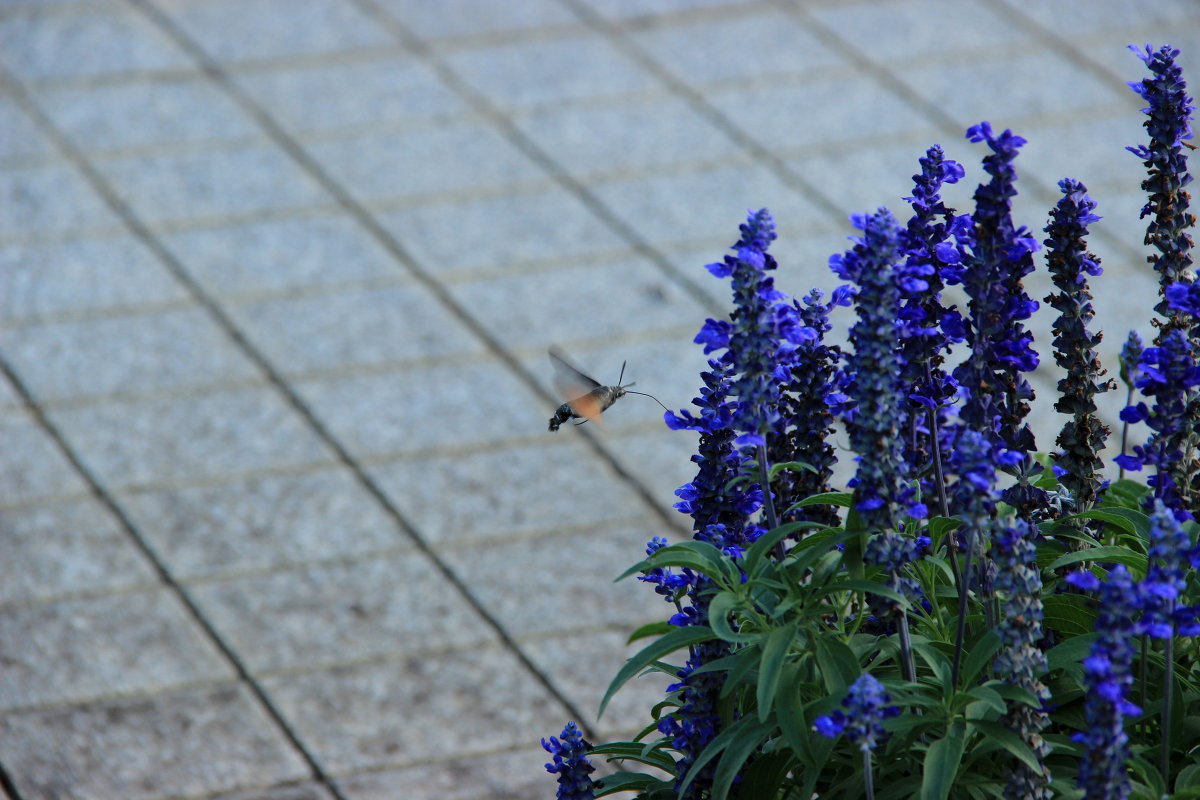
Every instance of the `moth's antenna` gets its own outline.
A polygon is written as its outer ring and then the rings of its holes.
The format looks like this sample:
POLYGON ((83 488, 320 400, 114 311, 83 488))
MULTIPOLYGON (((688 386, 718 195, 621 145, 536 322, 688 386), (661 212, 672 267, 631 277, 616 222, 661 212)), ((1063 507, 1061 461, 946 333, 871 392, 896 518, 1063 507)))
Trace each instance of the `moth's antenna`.
POLYGON ((623 375, 628 361, 623 361, 623 363, 620 375, 617 384, 619 387, 621 384, 623 379, 623 375))
POLYGON ((669 409, 664 405, 655 397, 647 393, 639 392, 630 390, 626 390, 628 394, 636 394, 649 397, 657 403, 666 410, 669 411, 669 409))

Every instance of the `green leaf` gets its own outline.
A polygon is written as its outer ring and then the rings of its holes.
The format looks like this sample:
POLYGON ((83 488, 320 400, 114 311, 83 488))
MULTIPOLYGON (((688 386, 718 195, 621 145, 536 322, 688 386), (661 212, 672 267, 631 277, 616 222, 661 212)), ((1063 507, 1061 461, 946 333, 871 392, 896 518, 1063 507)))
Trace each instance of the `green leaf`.
MULTIPOLYGON (((807 529, 834 530, 821 523, 802 521, 782 524, 776 527, 758 539, 747 552, 744 561, 744 568, 749 573, 753 573, 760 562, 770 554, 778 542, 799 531, 807 529)), ((806 541, 814 537, 806 537, 806 541)))
POLYGON ((813 757, 809 744, 810 732, 807 725, 801 687, 800 665, 794 662, 786 664, 783 669, 776 697, 776 719, 786 743, 804 765, 811 771, 819 768, 813 757))
POLYGON ((617 771, 599 779, 599 785, 596 792, 596 797, 601 797, 623 791, 633 791, 640 792, 649 789, 657 784, 663 784, 669 786, 669 782, 664 781, 660 778, 648 774, 628 771, 617 771))
POLYGON ((819 594, 828 594, 841 591, 858 591, 873 594, 890 599, 907 608, 910 604, 908 599, 901 593, 885 585, 875 582, 860 579, 848 578, 821 587, 819 594))
POLYGON ((719 762, 713 779, 712 800, 724 800, 747 759, 760 749, 761 744, 772 732, 773 728, 763 725, 756 725, 747 731, 739 732, 738 736, 732 738, 719 762))
POLYGON ((829 694, 840 694, 861 674, 861 668, 855 655, 846 644, 826 636, 815 639, 815 652, 822 679, 829 694))
POLYGON ((993 721, 975 720, 968 725, 987 735, 989 739, 999 745, 1033 770, 1040 771, 1042 767, 1034 753, 1022 739, 1013 731, 1001 723, 993 721))
POLYGON ((936 542, 940 540, 946 533, 955 529, 962 525, 962 521, 955 517, 950 517, 938 516, 930 519, 927 526, 927 535, 936 542))
POLYGON ((1110 562, 1124 564, 1132 569, 1140 576, 1145 574, 1147 566, 1147 557, 1122 546, 1103 546, 1090 549, 1067 553, 1053 561, 1046 569, 1053 570, 1073 564, 1087 561, 1096 562, 1110 562))
POLYGON ((805 462, 795 461, 773 464, 770 469, 768 475, 768 480, 773 481, 780 472, 785 471, 807 471, 816 473, 817 469, 812 465, 805 462))
POLYGON ((1116 527, 1139 538, 1142 542, 1148 542, 1150 534, 1150 519, 1145 513, 1137 509, 1117 507, 1097 508, 1067 518, 1090 519, 1099 520, 1116 527))
POLYGON ((657 551, 646 560, 653 567, 665 567, 672 566, 689 568, 715 578, 728 577, 732 574, 732 566, 728 557, 710 543, 699 541, 687 541, 670 545, 657 551))
POLYGON ((1056 594, 1044 597, 1043 606, 1044 624, 1048 628, 1070 636, 1078 636, 1093 632, 1097 612, 1094 604, 1087 596, 1075 594, 1056 594))
POLYGON ((831 505, 843 507, 849 507, 851 504, 852 493, 846 492, 828 492, 811 496, 795 504, 796 507, 805 507, 815 505, 831 505))
POLYGON ((1089 655, 1092 643, 1098 638, 1099 633, 1086 633, 1066 640, 1047 651, 1048 668, 1052 671, 1079 664, 1089 655))
POLYGON ((762 654, 760 662, 756 693, 759 720, 765 723, 772 712, 783 665, 796 634, 797 622, 771 631, 762 647, 762 654))
POLYGON ((635 630, 627 639, 626 644, 629 644, 639 640, 653 636, 658 636, 667 634, 676 627, 664 620, 648 623, 635 630))
POLYGON ((592 749, 593 754, 605 756, 608 761, 620 759, 638 762, 669 772, 674 772, 675 761, 667 752, 655 746, 633 742, 615 742, 597 746, 592 749))
POLYGON ((726 728, 707 744, 701 753, 697 755, 679 789, 679 795, 684 795, 687 789, 701 772, 704 766, 716 758, 748 728, 761 727, 754 716, 747 716, 738 720, 726 728))
POLYGON ((643 669, 667 654, 715 638, 712 630, 705 626, 689 626, 677 629, 655 641, 630 658, 622 667, 612 681, 602 700, 597 717, 601 716, 612 697, 619 688, 643 669))
POLYGON ((966 691, 965 694, 974 698, 988 708, 995 711, 1000 714, 1004 714, 1007 709, 1005 702, 998 692, 991 688, 986 686, 976 686, 966 691))
POLYGON ((960 683, 965 686, 971 684, 984 667, 990 662, 1002 643, 998 635, 994 631, 990 630, 982 636, 970 648, 962 662, 961 668, 960 683))
POLYGON ((951 726, 944 737, 932 743, 926 753, 924 761, 923 776, 920 796, 921 800, 946 800, 955 780, 965 745, 965 734, 964 723, 956 722, 951 726))
POLYGON ((730 624, 728 618, 735 610, 740 600, 734 592, 724 591, 716 594, 711 600, 709 605, 708 620, 712 630, 719 639, 731 642, 751 642, 757 640, 757 634, 742 633, 734 630, 730 624))

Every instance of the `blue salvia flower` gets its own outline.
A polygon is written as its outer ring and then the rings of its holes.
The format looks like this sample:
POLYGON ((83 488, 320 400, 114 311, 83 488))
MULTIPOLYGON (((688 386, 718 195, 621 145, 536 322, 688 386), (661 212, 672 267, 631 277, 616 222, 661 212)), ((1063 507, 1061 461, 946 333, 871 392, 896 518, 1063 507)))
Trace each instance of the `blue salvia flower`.
MULTIPOLYGON (((870 531, 894 530, 897 526, 897 504, 902 501, 901 488, 902 454, 897 433, 901 418, 904 399, 899 381, 902 365, 899 351, 895 347, 897 328, 895 315, 899 299, 899 290, 894 279, 895 266, 900 258, 898 222, 885 207, 873 215, 852 217, 852 222, 864 232, 850 251, 830 258, 830 266, 839 277, 857 283, 855 303, 858 320, 849 333, 854 352, 847 357, 847 374, 851 377, 847 391, 853 407, 846 415, 852 450, 859 454, 855 480, 855 504, 865 528, 870 531)), ((918 515, 924 516, 924 509, 913 509, 918 515)))
MULTIPOLYGON (((906 566, 924 557, 932 543, 928 536, 911 537, 897 532, 885 532, 873 536, 868 543, 864 553, 864 562, 882 567, 886 575, 885 585, 904 596, 915 607, 922 607, 927 601, 918 582, 904 574, 906 566)), ((913 675, 907 629, 907 621, 899 618, 904 615, 902 606, 890 597, 868 593, 867 598, 871 616, 863 630, 870 633, 882 635, 900 632, 902 656, 908 675, 913 675)))
POLYGON ((890 697, 880 682, 869 673, 864 673, 853 682, 841 704, 842 708, 835 710, 832 714, 818 717, 814 720, 814 726, 818 732, 830 739, 844 734, 862 751, 873 751, 887 734, 882 724, 884 719, 899 715, 899 708, 890 704, 890 697))
MULTIPOLYGON (((1050 692, 1040 679, 1048 670, 1046 656, 1038 645, 1043 636, 1042 582, 1036 559, 1035 528, 1031 523, 1017 519, 1014 524, 1000 527, 992 537, 991 557, 996 566, 994 590, 1001 603, 1000 623, 997 629, 1003 644, 993 660, 994 673, 1007 683, 1030 692, 1045 705, 1050 699, 1050 692)), ((1041 734, 1049 723, 1049 717, 1042 709, 1014 702, 1010 703, 1003 722, 1031 749, 1041 767, 1036 770, 1023 762, 1016 762, 1008 768, 1005 797, 1014 800, 1050 800, 1050 773, 1043 762, 1050 749, 1041 734)))
POLYGON ((594 800, 596 784, 590 777, 595 768, 589 761, 587 756, 590 746, 584 739, 581 731, 574 722, 568 722, 562 731, 561 738, 553 737, 541 741, 542 747, 553 756, 553 761, 544 765, 549 773, 558 775, 557 800, 594 800))
MULTIPOLYGON (((1175 635, 1177 624, 1182 621, 1189 632, 1193 627, 1187 619, 1180 620, 1177 616, 1178 600, 1183 596, 1186 574, 1192 543, 1171 511, 1160 500, 1156 500, 1151 514, 1150 545, 1148 552, 1148 570, 1142 584, 1145 599, 1142 626, 1145 633, 1154 638, 1167 639, 1175 635)), ((1182 609, 1186 615, 1189 609, 1182 609)))
POLYGON ((939 495, 942 487, 936 486, 937 470, 929 468, 941 451, 942 437, 949 432, 946 407, 956 396, 957 384, 941 367, 951 342, 958 341, 946 331, 961 332, 962 326, 957 310, 942 305, 941 294, 946 282, 944 275, 960 278, 961 258, 959 248, 950 240, 961 225, 955 225, 955 212, 944 205, 940 194, 943 184, 954 184, 966 174, 958 162, 945 158, 941 146, 933 145, 920 160, 921 173, 914 176, 914 193, 907 199, 914 212, 900 236, 904 257, 897 271, 897 283, 900 290, 900 306, 897 313, 902 365, 901 385, 908 396, 900 429, 904 444, 904 460, 912 471, 923 471, 922 496, 927 498, 939 495), (932 413, 934 429, 929 425, 932 413))
POLYGON ((1053 408, 1070 416, 1056 440, 1060 450, 1053 456, 1060 483, 1073 496, 1075 511, 1088 511, 1095 502, 1102 479, 1100 473, 1103 463, 1099 454, 1104 447, 1110 429, 1098 417, 1094 395, 1116 387, 1113 382, 1101 379, 1104 374, 1096 349, 1102 338, 1100 333, 1092 334, 1087 327, 1095 315, 1087 279, 1102 274, 1098 258, 1088 252, 1085 239, 1088 225, 1100 219, 1094 212, 1095 206, 1083 184, 1072 179, 1064 179, 1058 183, 1063 196, 1052 211, 1049 224, 1045 227, 1048 268, 1058 292, 1045 297, 1045 302, 1060 312, 1053 325, 1056 364, 1063 368, 1065 377, 1057 383, 1060 396, 1053 408))
POLYGON ((1084 745, 1085 753, 1080 761, 1078 784, 1084 791, 1084 800, 1124 800, 1130 796, 1131 787, 1127 766, 1130 750, 1124 723, 1125 717, 1141 715, 1141 709, 1129 701, 1136 636, 1141 631, 1137 618, 1142 608, 1142 593, 1123 565, 1116 565, 1102 583, 1092 572, 1076 572, 1066 577, 1067 582, 1085 591, 1098 592, 1098 615, 1094 626, 1098 636, 1083 662, 1085 694, 1085 727, 1072 738, 1084 745))
POLYGON ((1120 370, 1119 376, 1121 380, 1130 390, 1134 389, 1134 384, 1140 373, 1139 364, 1145 348, 1144 342, 1137 332, 1131 330, 1119 354, 1120 370))
POLYGON ((738 399, 733 414, 733 428, 741 433, 736 444, 749 451, 766 444, 767 434, 779 429, 781 421, 778 409, 780 386, 788 377, 788 367, 798 346, 816 338, 816 332, 802 324, 793 306, 783 302, 785 296, 774 288, 774 279, 767 274, 776 268, 776 261, 767 249, 776 236, 773 219, 766 209, 749 214, 748 221, 740 226, 741 238, 734 246, 735 255, 726 256, 723 261, 707 265, 710 272, 719 278, 731 278, 734 306, 730 321, 708 320, 695 340, 704 344, 706 354, 721 349, 727 350, 723 358, 732 368, 731 393, 738 399))
MULTIPOLYGON (((1005 450, 1022 455, 1020 475, 1029 470, 1035 440, 1026 420, 1035 393, 1022 375, 1037 368, 1038 357, 1032 346, 1033 338, 1024 325, 1039 305, 1025 293, 1021 279, 1034 269, 1032 256, 1039 244, 1026 228, 1014 226, 1011 215, 1011 200, 1016 194, 1013 162, 1025 140, 1008 130, 997 136, 986 121, 967 130, 972 142, 986 142, 992 152, 983 160, 983 167, 992 179, 976 188, 973 228, 962 284, 969 299, 966 338, 972 350, 968 359, 953 372, 964 400, 959 412, 963 427, 984 431, 997 451, 1005 450)), ((1045 500, 1026 485, 1021 486, 1026 496, 1005 498, 1026 514, 1045 500)))
POLYGON ((1144 349, 1139 366, 1140 377, 1134 383, 1144 396, 1153 399, 1153 408, 1142 402, 1125 407, 1119 416, 1127 423, 1145 422, 1153 432, 1146 445, 1133 447, 1131 453, 1118 456, 1116 462, 1124 469, 1136 471, 1151 465, 1157 470, 1146 482, 1154 488, 1153 497, 1162 500, 1181 521, 1191 519, 1193 514, 1191 481, 1193 457, 1186 452, 1193 447, 1197 417, 1194 386, 1200 385, 1200 371, 1194 346, 1185 333, 1177 328, 1167 334, 1159 346, 1144 349))
POLYGON ((772 490, 778 499, 782 522, 806 520, 834 526, 839 522, 837 507, 829 505, 809 506, 782 513, 801 499, 833 490, 829 482, 837 460, 832 444, 827 439, 834 421, 834 409, 839 403, 844 375, 839 368, 841 353, 837 346, 825 344, 824 337, 832 327, 828 314, 835 303, 850 301, 839 296, 829 303, 822 302, 823 293, 814 288, 801 303, 795 301, 794 306, 803 325, 815 332, 815 339, 799 345, 790 369, 790 377, 779 406, 783 421, 783 435, 772 437, 767 456, 772 464, 800 462, 810 465, 814 470, 783 471, 772 483, 772 490))
MULTIPOLYGON (((1150 136, 1149 144, 1126 148, 1144 161, 1150 175, 1142 186, 1150 196, 1140 215, 1151 218, 1144 241, 1159 251, 1147 259, 1158 273, 1162 293, 1178 282, 1190 283, 1195 279, 1190 275, 1192 239, 1186 231, 1195 224, 1195 216, 1188 211, 1190 198, 1185 188, 1191 181, 1183 142, 1191 138, 1191 114, 1195 110, 1180 68, 1175 62, 1180 51, 1165 45, 1154 51, 1148 44, 1143 48, 1129 47, 1149 68, 1152 77, 1128 84, 1149 104, 1143 111, 1148 116, 1144 125, 1150 136)), ((1154 308, 1167 320, 1156 340, 1159 345, 1171 329, 1193 325, 1165 298, 1154 308)))

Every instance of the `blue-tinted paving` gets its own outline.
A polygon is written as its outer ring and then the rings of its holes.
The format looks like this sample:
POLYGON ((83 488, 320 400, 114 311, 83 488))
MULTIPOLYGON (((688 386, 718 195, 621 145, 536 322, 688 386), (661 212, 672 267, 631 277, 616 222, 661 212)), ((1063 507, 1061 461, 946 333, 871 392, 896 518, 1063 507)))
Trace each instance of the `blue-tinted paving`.
MULTIPOLYGON (((1200 82, 1200 6, 1192 0, 795 0, 0 0, 0 676, 0 794, 11 800, 408 800, 551 797, 538 740, 574 718, 600 737, 637 731, 662 684, 636 682, 596 721, 599 697, 625 656, 627 633, 666 609, 644 586, 612 583, 653 535, 683 535, 672 491, 691 477, 691 437, 665 430, 657 404, 630 396, 606 414, 606 425, 545 432, 555 405, 546 347, 560 345, 604 382, 620 371, 673 408, 690 402, 704 358, 690 341, 705 316, 723 314, 726 289, 703 270, 733 242, 746 209, 770 206, 779 224, 780 287, 795 295, 835 285, 826 258, 846 244, 848 214, 901 204, 925 147, 937 141, 969 169, 949 201, 966 209, 983 153, 962 134, 981 118, 1024 135, 1017 221, 1039 230, 1064 175, 1084 180, 1101 207, 1092 243, 1107 271, 1094 285, 1109 363, 1130 327, 1146 327, 1157 284, 1144 260, 1140 163, 1123 149, 1142 140, 1140 102, 1124 84, 1142 75, 1127 43, 1179 45, 1186 71, 1200 82)), ((1052 409, 1054 373, 1036 373, 1035 426, 1046 449, 1061 422, 1052 409)), ((1049 313, 1034 326, 1047 364, 1049 313)), ((1029 280, 1035 297, 1050 290, 1044 274, 1029 280)))

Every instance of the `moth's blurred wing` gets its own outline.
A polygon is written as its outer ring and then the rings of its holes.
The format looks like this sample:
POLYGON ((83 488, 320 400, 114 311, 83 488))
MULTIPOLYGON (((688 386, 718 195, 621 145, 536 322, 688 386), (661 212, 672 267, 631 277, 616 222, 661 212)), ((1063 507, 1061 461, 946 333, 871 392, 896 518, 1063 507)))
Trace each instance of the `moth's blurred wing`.
POLYGON ((572 401, 601 386, 598 382, 586 375, 569 363, 564 354, 556 348, 551 348, 549 352, 550 359, 555 371, 554 384, 556 389, 564 400, 572 401))

